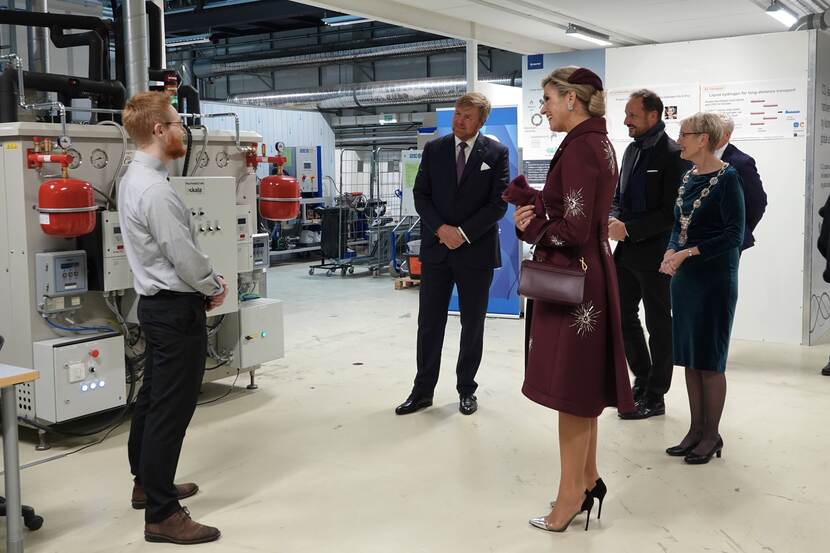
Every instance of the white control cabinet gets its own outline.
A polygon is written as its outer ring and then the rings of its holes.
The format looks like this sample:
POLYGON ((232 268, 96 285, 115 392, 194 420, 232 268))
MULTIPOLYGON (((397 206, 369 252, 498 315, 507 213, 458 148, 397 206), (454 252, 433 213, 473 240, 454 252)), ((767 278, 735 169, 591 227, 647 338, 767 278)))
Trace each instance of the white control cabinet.
POLYGON ((123 238, 117 211, 104 211, 101 216, 102 234, 104 291, 113 291, 133 288, 133 274, 129 266, 124 247, 123 238))
POLYGON ((284 340, 283 305, 281 301, 268 298, 259 299, 242 302, 239 307, 239 312, 227 315, 219 334, 220 349, 232 351, 233 356, 229 364, 232 369, 244 369, 284 357, 284 340))
POLYGON ((99 334, 91 337, 69 337, 33 342, 34 369, 40 371, 40 379, 19 387, 18 413, 21 417, 52 424, 123 406, 126 402, 125 363, 124 342, 120 335, 99 334))
POLYGON ((318 147, 296 147, 296 171, 298 180, 300 181, 301 191, 307 193, 318 193, 321 178, 318 160, 318 147))
POLYGON ((238 289, 237 278, 238 270, 237 239, 238 235, 236 221, 237 212, 235 179, 231 177, 170 177, 170 184, 190 210, 190 223, 195 232, 200 250, 209 257, 215 271, 223 276, 228 286, 228 294, 222 306, 209 312, 210 316, 232 313, 238 309, 238 289))

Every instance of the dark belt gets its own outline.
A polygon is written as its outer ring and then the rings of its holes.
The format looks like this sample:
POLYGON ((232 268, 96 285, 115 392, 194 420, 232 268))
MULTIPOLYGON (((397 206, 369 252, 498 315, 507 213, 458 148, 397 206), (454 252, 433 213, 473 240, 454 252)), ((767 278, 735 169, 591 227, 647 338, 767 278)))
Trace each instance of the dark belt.
POLYGON ((192 298, 203 299, 205 296, 199 292, 183 292, 168 290, 159 290, 157 293, 151 296, 141 296, 142 299, 150 300, 157 299, 173 299, 192 298))

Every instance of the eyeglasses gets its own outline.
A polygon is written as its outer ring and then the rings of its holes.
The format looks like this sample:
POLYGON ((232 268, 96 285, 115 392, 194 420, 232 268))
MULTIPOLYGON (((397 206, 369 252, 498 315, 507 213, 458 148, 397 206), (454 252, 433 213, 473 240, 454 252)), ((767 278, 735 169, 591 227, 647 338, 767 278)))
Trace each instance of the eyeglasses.
POLYGON ((678 138, 682 138, 689 135, 696 135, 705 134, 707 133, 699 132, 682 132, 682 131, 678 133, 678 138))

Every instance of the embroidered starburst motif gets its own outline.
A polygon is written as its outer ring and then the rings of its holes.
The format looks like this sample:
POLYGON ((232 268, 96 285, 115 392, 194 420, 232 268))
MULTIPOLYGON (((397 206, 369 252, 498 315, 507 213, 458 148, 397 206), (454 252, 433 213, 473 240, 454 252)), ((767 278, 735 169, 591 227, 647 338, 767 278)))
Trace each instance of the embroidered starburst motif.
POLYGON ((579 336, 583 337, 595 331, 597 327, 598 315, 602 312, 597 310, 591 301, 589 301, 578 306, 572 313, 574 320, 570 327, 575 328, 579 336))
POLYGON ((582 188, 578 189, 571 189, 564 197, 565 217, 570 217, 584 216, 584 202, 582 188))
POLYGON ((528 344, 528 351, 532 351, 533 347, 533 338, 530 338, 528 344))
POLYGON ((617 175, 617 167, 616 156, 613 147, 610 142, 604 140, 603 145, 603 153, 606 159, 608 165, 609 171, 612 175, 617 175))
POLYGON ((602 246, 604 251, 608 256, 612 256, 612 253, 609 245, 607 241, 603 241, 602 246))
POLYGON ((559 247, 564 246, 564 242, 560 239, 554 235, 550 236, 550 241, 553 246, 555 246, 559 247))

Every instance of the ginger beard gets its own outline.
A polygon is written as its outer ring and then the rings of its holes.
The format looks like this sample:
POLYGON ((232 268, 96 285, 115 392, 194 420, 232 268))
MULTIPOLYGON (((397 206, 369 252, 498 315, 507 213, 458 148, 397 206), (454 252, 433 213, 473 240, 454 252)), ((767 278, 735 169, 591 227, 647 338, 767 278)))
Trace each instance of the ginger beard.
POLYGON ((187 151, 185 145, 180 137, 175 136, 175 133, 169 132, 165 134, 164 151, 167 156, 171 159, 178 159, 184 157, 187 151))

